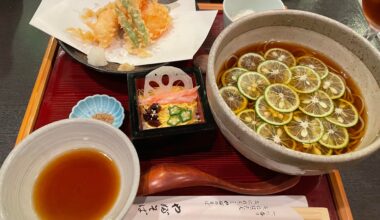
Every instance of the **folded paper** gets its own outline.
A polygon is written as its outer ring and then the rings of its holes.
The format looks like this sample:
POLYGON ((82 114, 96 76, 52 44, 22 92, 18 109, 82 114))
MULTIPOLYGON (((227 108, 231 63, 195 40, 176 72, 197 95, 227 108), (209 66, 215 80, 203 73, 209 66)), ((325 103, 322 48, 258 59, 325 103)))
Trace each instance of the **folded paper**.
MULTIPOLYGON (((115 40, 110 47, 105 50, 107 61, 121 64, 126 63, 134 65, 139 65, 152 64, 192 59, 194 55, 201 46, 210 30, 216 15, 217 11, 195 11, 195 1, 185 0, 180 0, 168 5, 170 9, 170 14, 173 20, 171 28, 155 42, 147 48, 151 53, 150 57, 143 58, 133 55, 128 54, 127 50, 123 48, 121 40, 115 40)), ((107 4, 110 0, 96 0, 88 1, 66 0, 59 1, 51 0, 43 0, 34 15, 30 22, 31 25, 64 42, 69 45, 86 54, 94 45, 89 43, 85 43, 76 38, 66 30, 69 28, 80 28, 84 30, 90 30, 81 19, 81 15, 85 9, 90 9, 95 10, 107 4)))
POLYGON ((150 196, 146 197, 137 197, 124 219, 133 220, 192 220, 224 220, 245 219, 253 220, 257 219, 264 220, 303 220, 302 216, 295 211, 292 207, 299 207, 303 208, 308 206, 305 196, 150 196))

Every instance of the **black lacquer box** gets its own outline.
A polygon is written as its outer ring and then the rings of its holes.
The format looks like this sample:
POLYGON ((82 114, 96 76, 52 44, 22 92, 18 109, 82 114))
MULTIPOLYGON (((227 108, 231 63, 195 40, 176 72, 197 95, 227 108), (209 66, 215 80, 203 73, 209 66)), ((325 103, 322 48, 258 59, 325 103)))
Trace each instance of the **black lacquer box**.
POLYGON ((138 105, 138 96, 144 88, 145 76, 150 72, 144 72, 128 74, 129 115, 131 135, 131 139, 139 153, 139 156, 155 155, 157 153, 160 155, 169 155, 181 153, 186 153, 194 151, 206 150, 211 147, 215 138, 216 126, 209 107, 206 95, 205 87, 201 72, 198 68, 180 68, 192 78, 193 84, 195 86, 199 86, 198 91, 197 106, 199 114, 199 120, 197 123, 177 126, 149 129, 144 129, 142 125, 144 119, 141 111, 138 105))

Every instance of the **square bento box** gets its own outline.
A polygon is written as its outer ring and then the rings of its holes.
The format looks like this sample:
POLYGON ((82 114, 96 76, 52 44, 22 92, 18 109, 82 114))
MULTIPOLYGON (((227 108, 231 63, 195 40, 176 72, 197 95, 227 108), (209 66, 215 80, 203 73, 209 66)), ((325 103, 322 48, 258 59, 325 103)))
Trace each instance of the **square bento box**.
MULTIPOLYGON (((159 82, 151 82, 147 75, 152 72, 144 72, 128 74, 129 118, 131 134, 131 139, 139 152, 148 153, 174 154, 196 150, 197 151, 211 147, 213 143, 215 136, 216 127, 208 104, 204 82, 200 70, 194 67, 184 68, 180 68, 166 66, 155 69, 162 74, 155 74, 159 82), (165 72, 176 71, 182 71, 188 75, 191 80, 193 87, 199 87, 196 91, 196 98, 192 103, 193 108, 189 110, 179 104, 163 104, 162 107, 156 103, 151 103, 144 106, 142 103, 142 95, 147 86, 157 90, 160 86, 164 87, 173 82, 165 72), (166 111, 165 116, 165 121, 157 122, 157 110, 162 111, 166 111), (189 120, 189 115, 194 118, 191 123, 180 123, 189 120), (161 125, 165 122, 165 126, 161 126, 155 127, 157 123, 161 125), (151 85, 144 85, 147 83, 151 85)), ((183 88, 183 82, 177 79, 174 83, 183 88)), ((170 99, 170 95, 163 94, 164 97, 170 99)))

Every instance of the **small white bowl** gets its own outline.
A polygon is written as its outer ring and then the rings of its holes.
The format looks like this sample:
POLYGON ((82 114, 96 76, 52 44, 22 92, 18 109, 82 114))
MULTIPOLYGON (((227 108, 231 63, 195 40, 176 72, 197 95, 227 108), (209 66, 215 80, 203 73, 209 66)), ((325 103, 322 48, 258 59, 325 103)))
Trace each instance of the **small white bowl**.
POLYGON ((224 0, 223 3, 223 11, 224 23, 225 27, 227 26, 238 19, 246 15, 253 13, 261 12, 270 10, 281 9, 287 9, 281 0, 224 0))
POLYGON ((91 148, 102 152, 111 158, 119 169, 121 181, 119 194, 112 208, 103 219, 122 219, 133 202, 136 195, 139 183, 140 173, 139 160, 135 149, 133 145, 125 134, 107 123, 96 120, 84 119, 66 119, 45 126, 35 131, 25 139, 16 147, 12 151, 6 159, 0 170, 0 219, 38 219, 32 203, 32 195, 34 183, 37 177, 46 164, 58 155, 73 149, 86 148, 91 148))
POLYGON ((380 89, 375 77, 380 81, 380 53, 368 41, 346 26, 336 21, 320 15, 304 11, 290 10, 273 10, 268 12, 255 13, 240 19, 225 28, 215 41, 210 51, 208 62, 206 85, 208 101, 215 120, 223 134, 237 150, 249 159, 263 166, 276 171, 294 175, 317 175, 329 172, 337 168, 346 168, 374 153, 380 148, 380 116, 379 112, 380 106, 380 89), (266 41, 277 41, 293 43, 314 49, 340 65, 356 84, 361 91, 367 111, 367 130, 359 146, 352 152, 340 155, 325 156, 304 153, 285 148, 261 137, 250 129, 234 115, 220 95, 216 80, 219 72, 227 59, 234 53, 241 49, 257 43, 261 43, 266 41))

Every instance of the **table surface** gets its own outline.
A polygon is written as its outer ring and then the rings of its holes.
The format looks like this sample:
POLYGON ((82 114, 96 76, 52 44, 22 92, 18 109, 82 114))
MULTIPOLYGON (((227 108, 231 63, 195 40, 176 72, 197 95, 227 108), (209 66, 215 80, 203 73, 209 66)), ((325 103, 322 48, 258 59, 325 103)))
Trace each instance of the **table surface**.
MULTIPOLYGON (((1 0, 0 5, 0 47, 3 51, 0 54, 0 123, 3 127, 0 131, 0 164, 2 163, 14 145, 17 134, 40 66, 42 57, 45 50, 49 36, 32 27, 28 24, 40 1, 32 0, 17 1, 7 0, 1 0)), ((376 206, 380 201, 379 187, 380 179, 379 175, 372 175, 375 173, 379 173, 380 169, 378 165, 380 161, 380 154, 377 154, 354 166, 349 169, 341 171, 344 184, 355 220, 356 219, 376 219, 380 214, 376 206)), ((360 34, 363 34, 366 28, 366 24, 359 7, 359 3, 355 0, 327 1, 329 0, 284 0, 285 5, 289 8, 294 8, 311 11, 336 19, 352 28, 360 34)), ((375 46, 380 49, 380 43, 374 43, 375 46)))

